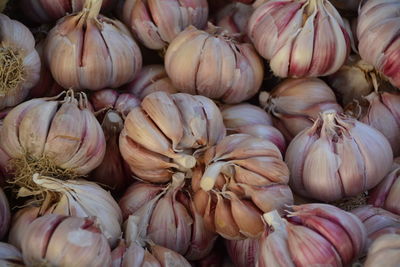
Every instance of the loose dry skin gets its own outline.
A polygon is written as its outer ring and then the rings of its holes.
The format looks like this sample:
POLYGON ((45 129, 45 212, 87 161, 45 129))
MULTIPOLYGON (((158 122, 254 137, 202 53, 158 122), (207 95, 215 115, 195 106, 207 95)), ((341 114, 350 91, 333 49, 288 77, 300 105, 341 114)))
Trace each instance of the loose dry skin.
POLYGON ((31 194, 35 196, 31 203, 33 202, 40 203, 45 199, 49 202, 52 199, 56 198, 57 194, 45 191, 45 190, 34 182, 32 178, 34 174, 39 174, 43 176, 47 176, 56 178, 60 180, 68 180, 75 179, 83 177, 76 174, 73 170, 69 169, 63 169, 59 167, 49 158, 45 156, 38 159, 28 155, 23 156, 25 157, 11 159, 9 162, 9 168, 12 174, 13 178, 8 181, 13 187, 15 192, 18 193, 20 188, 24 188, 33 193, 31 194))
POLYGON ((3 44, 0 44, 0 96, 8 95, 8 92, 15 90, 21 83, 24 80, 23 75, 24 70, 23 67, 23 59, 21 55, 16 51, 9 47, 4 47, 3 44))
POLYGON ((366 205, 367 205, 367 196, 368 196, 367 192, 364 192, 354 197, 347 198, 341 199, 343 200, 336 201, 332 203, 331 204, 346 211, 350 211, 361 206, 366 205))

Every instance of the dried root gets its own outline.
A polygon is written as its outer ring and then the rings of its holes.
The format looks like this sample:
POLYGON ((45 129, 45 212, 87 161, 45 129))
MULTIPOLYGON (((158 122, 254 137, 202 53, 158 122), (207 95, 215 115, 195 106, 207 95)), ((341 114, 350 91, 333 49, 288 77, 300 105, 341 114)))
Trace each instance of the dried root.
POLYGON ((9 47, 5 47, 0 44, 0 96, 4 96, 18 88, 24 79, 23 75, 24 73, 23 63, 23 59, 20 54, 9 47))

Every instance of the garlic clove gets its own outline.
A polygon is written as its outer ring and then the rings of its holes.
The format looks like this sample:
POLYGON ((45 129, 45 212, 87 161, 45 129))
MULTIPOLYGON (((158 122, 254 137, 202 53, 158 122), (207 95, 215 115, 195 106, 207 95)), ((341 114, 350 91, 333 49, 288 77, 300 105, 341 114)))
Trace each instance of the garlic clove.
POLYGON ((229 106, 223 106, 221 113, 223 117, 225 126, 228 128, 234 128, 251 125, 259 124, 268 126, 272 126, 272 119, 268 113, 267 113, 261 108, 254 105, 248 104, 241 104, 229 106))
POLYGON ((39 207, 35 207, 33 206, 31 207, 27 207, 20 210, 15 213, 12 218, 10 231, 9 232, 8 238, 8 242, 17 248, 21 250, 23 237, 30 223, 32 223, 39 215, 39 207))
POLYGON ((262 175, 259 174, 253 171, 248 170, 239 166, 234 166, 235 174, 235 180, 239 183, 246 184, 254 186, 266 186, 270 185, 274 183, 274 181, 268 179, 262 175))
POLYGON ((400 207, 398 203, 400 203, 400 198, 399 194, 400 190, 400 179, 397 179, 393 184, 391 187, 390 191, 387 198, 385 202, 385 209, 386 209, 397 214, 400 214, 400 207))
POLYGON ((231 201, 231 210, 233 218, 240 230, 240 233, 247 237, 251 238, 255 238, 259 236, 264 231, 264 226, 260 210, 251 202, 246 200, 239 200, 233 192, 230 196, 232 196, 231 201))
POLYGON ((306 227, 289 224, 287 225, 288 237, 288 247, 293 259, 293 262, 297 265, 301 266, 320 265, 338 266, 342 266, 341 260, 337 252, 333 246, 325 239, 316 232, 306 227))
POLYGON ((191 236, 192 232, 193 224, 194 223, 192 218, 189 214, 185 206, 179 202, 174 198, 173 201, 173 207, 177 229, 176 244, 173 250, 183 255, 187 252, 190 246, 191 242, 191 236))
POLYGON ((223 237, 230 240, 234 240, 243 239, 243 235, 240 233, 240 229, 232 215, 231 210, 231 206, 230 202, 223 197, 216 193, 217 198, 217 202, 215 210, 215 231, 223 237))
MULTIPOLYGON (((145 250, 144 255, 143 262, 141 266, 160 266, 160 267, 163 266, 161 261, 157 259, 154 255, 149 252, 150 251, 145 250)), ((126 265, 129 266, 131 265, 126 265)))
POLYGON ((177 253, 171 250, 161 246, 156 245, 152 245, 151 247, 151 251, 154 256, 160 263, 162 267, 175 266, 189 267, 191 266, 184 257, 177 253))
POLYGON ((289 252, 286 235, 275 231, 270 233, 266 239, 264 232, 263 236, 264 235, 260 242, 260 247, 258 256, 257 265, 261 267, 274 266, 282 266, 295 267, 295 264, 293 262, 292 257, 289 252))
POLYGON ((196 210, 196 212, 200 214, 202 217, 205 214, 210 197, 210 193, 200 189, 199 189, 194 193, 193 198, 193 202, 195 206, 196 210))
POLYGON ((399 250, 400 246, 399 239, 399 234, 388 234, 383 236, 382 236, 375 241, 372 246, 368 253, 367 259, 365 262, 365 266, 368 267, 376 266, 380 264, 384 264, 384 266, 393 267, 398 265, 400 261, 399 250))
POLYGON ((180 113, 177 107, 176 107, 170 94, 163 92, 155 92, 145 97, 142 102, 141 106, 146 113, 167 138, 171 140, 173 149, 176 150, 177 146, 181 140, 183 136, 183 128, 180 113))

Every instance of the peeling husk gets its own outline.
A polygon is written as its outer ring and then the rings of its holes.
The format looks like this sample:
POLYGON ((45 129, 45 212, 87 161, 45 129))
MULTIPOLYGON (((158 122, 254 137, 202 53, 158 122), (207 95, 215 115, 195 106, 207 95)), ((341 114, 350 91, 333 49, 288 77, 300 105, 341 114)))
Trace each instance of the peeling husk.
POLYGON ((230 33, 235 33, 240 34, 244 36, 246 35, 247 28, 247 24, 254 9, 251 5, 248 5, 240 3, 231 3, 227 5, 216 14, 216 26, 222 27, 230 33))
POLYGON ((54 78, 62 87, 77 90, 89 89, 90 90, 98 90, 106 88, 116 88, 134 79, 135 75, 140 69, 142 65, 142 56, 139 48, 126 26, 116 20, 111 19, 99 14, 102 2, 102 0, 87 0, 85 4, 84 8, 81 12, 66 16, 58 21, 56 25, 47 35, 45 50, 45 54, 46 62, 54 78))
POLYGON ((18 21, 10 19, 6 15, 0 14, 0 30, 1 34, 0 41, 0 110, 9 107, 13 107, 22 102, 28 95, 31 88, 38 82, 40 75, 41 64, 39 56, 35 48, 35 41, 33 35, 27 27, 18 21))
POLYGON ((287 150, 285 160, 291 172, 291 188, 297 193, 302 196, 316 199, 327 202, 339 200, 343 198, 356 196, 376 186, 390 170, 393 159, 393 154, 389 142, 382 134, 373 128, 350 117, 339 114, 334 111, 326 111, 320 115, 312 127, 306 129, 294 138, 287 150))
POLYGON ((50 214, 38 218, 30 224, 23 238, 22 247, 22 251, 24 262, 29 266, 75 266, 79 267, 90 266, 111 266, 111 249, 106 239, 94 222, 93 218, 84 218, 68 217, 54 214, 50 214))
MULTIPOLYGON (((105 151, 105 138, 100 125, 91 111, 85 94, 81 93, 76 96, 70 89, 63 100, 58 100, 61 95, 53 98, 40 98, 27 101, 12 109, 4 119, 0 132, 1 148, 10 158, 8 167, 13 176, 9 181, 17 191, 22 187, 34 192, 40 191, 31 178, 36 173, 62 180, 67 180, 81 177, 87 174, 99 165, 103 159, 105 151)), ((36 200, 43 200, 43 194, 36 194, 36 200)), ((22 191, 20 195, 31 196, 22 191)))
POLYGON ((289 142, 299 133, 305 129, 312 126, 314 122, 318 117, 320 113, 329 110, 335 110, 340 113, 343 110, 336 100, 334 93, 328 85, 323 81, 317 78, 304 78, 300 79, 286 79, 275 87, 271 93, 265 92, 261 92, 259 98, 261 106, 274 117, 273 125, 278 128, 289 142))

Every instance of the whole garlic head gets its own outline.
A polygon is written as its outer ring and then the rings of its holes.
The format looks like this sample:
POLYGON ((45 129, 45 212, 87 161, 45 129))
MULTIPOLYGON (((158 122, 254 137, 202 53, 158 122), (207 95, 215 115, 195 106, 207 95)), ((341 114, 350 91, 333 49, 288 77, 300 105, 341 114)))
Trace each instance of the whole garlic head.
POLYGON ((65 88, 97 90, 108 88, 116 88, 132 80, 140 69, 142 65, 142 56, 139 48, 129 31, 129 29, 119 21, 111 19, 99 14, 102 0, 88 0, 85 4, 83 11, 65 17, 58 21, 56 25, 48 34, 45 49, 45 59, 54 78, 59 84, 65 88))
POLYGON ((336 72, 344 63, 350 52, 350 36, 340 15, 333 5, 327 0, 271 0, 261 5, 255 10, 248 23, 248 35, 253 42, 258 52, 266 59, 270 61, 270 66, 275 75, 281 77, 310 77, 325 76, 336 72))

